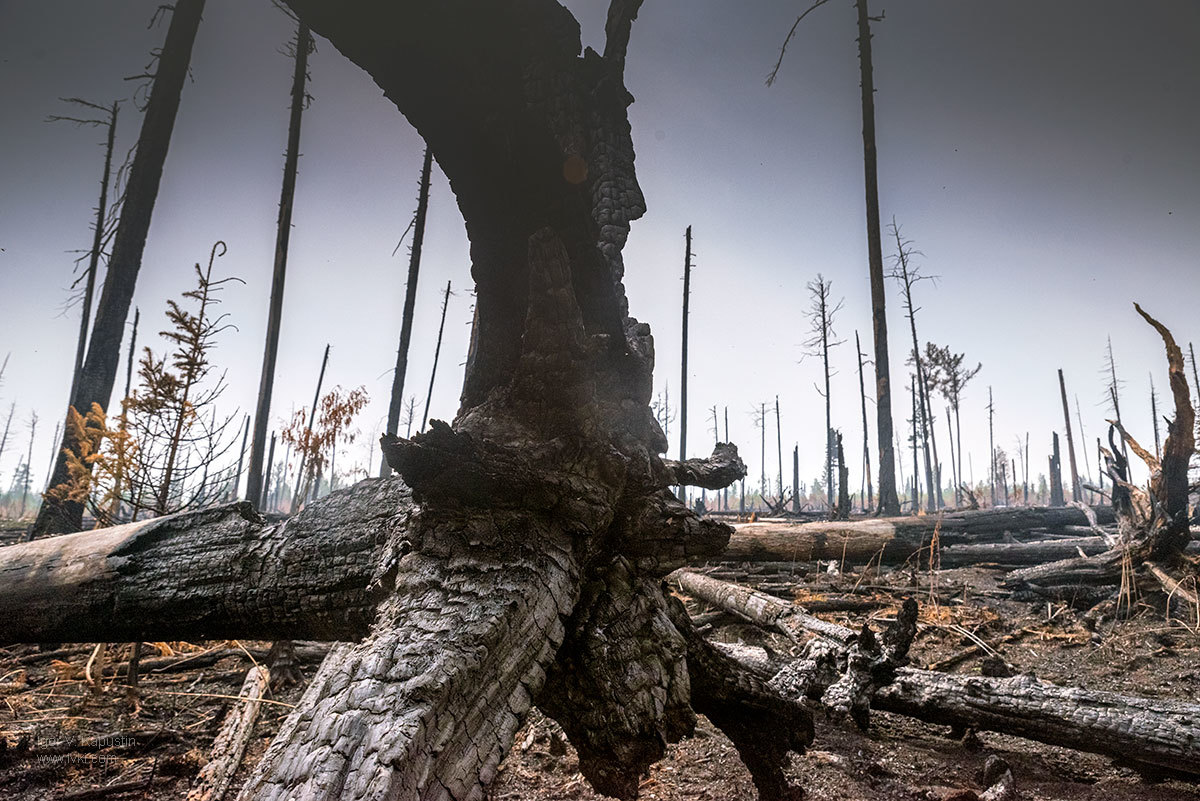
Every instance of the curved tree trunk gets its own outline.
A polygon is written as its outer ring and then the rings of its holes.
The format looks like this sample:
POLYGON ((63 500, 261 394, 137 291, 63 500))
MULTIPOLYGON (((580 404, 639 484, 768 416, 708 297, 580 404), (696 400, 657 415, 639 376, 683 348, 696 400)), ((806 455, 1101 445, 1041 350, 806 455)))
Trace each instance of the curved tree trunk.
POLYGON ((744 748, 763 795, 780 798, 788 791, 780 769, 785 750, 806 745, 808 712, 752 683, 733 662, 699 659, 687 646, 690 622, 673 622, 658 578, 691 558, 718 553, 730 529, 695 517, 665 491, 677 475, 660 460, 667 443, 650 410, 654 345, 648 327, 627 316, 621 248, 644 203, 635 177, 623 79, 625 50, 641 0, 615 0, 610 8, 604 54, 582 50, 577 22, 552 0, 416 2, 289 0, 302 20, 370 74, 417 128, 452 185, 470 238, 477 307, 460 408, 452 426, 438 421, 411 440, 383 437, 386 459, 412 489, 418 508, 410 526, 394 528, 373 590, 383 599, 368 638, 333 651, 241 794, 243 799, 478 799, 534 699, 562 724, 580 754, 581 769, 600 790, 634 799, 641 774, 669 742, 692 729, 690 670, 703 677, 700 704, 727 687, 724 709, 735 710, 739 699, 800 733, 776 739, 779 749, 756 749, 749 718, 718 714, 744 748))

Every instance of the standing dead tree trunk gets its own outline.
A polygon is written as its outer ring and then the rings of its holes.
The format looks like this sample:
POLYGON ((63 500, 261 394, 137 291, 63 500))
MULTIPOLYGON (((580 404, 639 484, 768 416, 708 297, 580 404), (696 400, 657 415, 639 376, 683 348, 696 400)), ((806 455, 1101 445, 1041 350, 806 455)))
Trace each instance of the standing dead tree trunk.
MULTIPOLYGON (((419 272, 427 212, 433 154, 426 148, 419 182, 418 203, 413 225, 414 231, 402 318, 400 337, 389 405, 386 433, 396 436, 403 404, 403 396, 419 272)), ((380 476, 385 477, 391 474, 391 468, 381 455, 380 476)))
POLYGON ((872 509, 874 505, 874 490, 872 484, 867 410, 863 372, 864 355, 861 349, 858 332, 856 330, 855 335, 857 356, 863 431, 863 460, 864 478, 866 485, 866 495, 863 501, 864 511, 872 509))
POLYGON ((941 507, 941 490, 940 471, 936 447, 936 439, 932 425, 932 417, 926 368, 920 349, 915 323, 915 317, 920 308, 913 303, 913 285, 925 280, 935 280, 934 276, 922 275, 919 269, 911 263, 912 257, 919 254, 912 246, 911 241, 904 239, 894 217, 890 229, 896 241, 897 249, 894 266, 888 276, 899 282, 904 298, 904 308, 909 321, 913 346, 911 359, 915 366, 918 407, 918 420, 913 424, 920 431, 926 476, 927 510, 932 512, 941 507))
POLYGON ((806 355, 818 357, 822 360, 824 389, 818 389, 825 402, 825 475, 827 506, 831 511, 835 510, 833 465, 835 453, 831 415, 830 379, 832 375, 829 358, 830 349, 842 343, 837 337, 833 327, 836 314, 843 308, 843 301, 832 302, 831 291, 832 283, 818 273, 817 279, 807 284, 811 302, 807 313, 810 323, 810 337, 803 343, 806 349, 806 355))
POLYGON ((440 354, 449 299, 451 295, 451 282, 448 280, 444 295, 442 309, 430 378, 420 431, 425 431, 431 404, 433 391, 440 354))
MULTIPOLYGON (((683 273, 683 323, 680 329, 679 370, 679 457, 680 463, 688 457, 688 308, 691 302, 691 224, 684 232, 683 273)), ((688 488, 679 486, 679 501, 688 502, 688 488)))
POLYGON ((297 28, 287 144, 277 223, 277 231, 264 353, 255 413, 246 498, 256 506, 266 500, 263 496, 263 454, 270 422, 270 412, 281 325, 283 300, 298 164, 302 114, 309 98, 306 90, 308 57, 313 49, 311 31, 302 21, 297 28))
POLYGON ((876 383, 877 434, 880 447, 879 460, 879 513, 887 516, 900 513, 895 478, 895 456, 892 449, 893 429, 892 423, 884 277, 877 174, 873 76, 870 23, 866 0, 856 0, 863 128, 865 193, 866 197, 868 249, 873 322, 876 383))
MULTIPOLYGON (((1118 380, 1115 367, 1115 361, 1110 335, 1107 339, 1106 360, 1106 366, 1110 376, 1110 382, 1107 388, 1108 397, 1113 409, 1114 414, 1118 423, 1122 421, 1119 403, 1119 389, 1122 382, 1118 380)), ((1121 445, 1122 455, 1127 465, 1129 461, 1128 451, 1125 443, 1122 439, 1121 445)))
MULTIPOLYGON (((886 301, 878 189, 874 101, 874 89, 870 21, 881 19, 868 16, 867 0, 855 0, 859 59, 867 239, 872 308, 876 384, 877 432, 879 444, 879 515, 899 515, 900 506, 896 483, 896 453, 893 447, 894 431, 890 398, 890 370, 888 356, 886 301)), ((789 42, 803 18, 829 0, 817 0, 798 17, 785 39, 777 61, 767 80, 767 85, 771 86, 776 78, 789 42)))
MULTIPOLYGON (((48 118, 53 121, 67 121, 85 125, 98 125, 107 129, 104 164, 100 185, 100 191, 93 228, 93 242, 88 254, 88 265, 85 273, 83 294, 81 300, 81 318, 71 388, 69 397, 74 398, 85 355, 96 280, 104 244, 108 210, 108 199, 116 125, 119 109, 119 101, 114 101, 111 107, 104 107, 76 98, 72 98, 67 101, 106 114, 104 119, 70 117, 55 115, 48 118)), ((59 442, 57 435, 54 439, 56 446, 59 442)))
MULTIPOLYGON (((1062 369, 1060 367, 1058 374, 1064 417, 1064 422, 1068 448, 1069 463, 1072 486, 1072 501, 1079 503, 1082 499, 1082 494, 1077 465, 1067 398, 1065 387, 1065 382, 1062 369)), ((1157 427, 1156 429, 1156 448, 1157 446, 1157 427)))
MULTIPOLYGON (((204 0, 177 0, 155 73, 134 157, 128 174, 121 213, 85 359, 75 391, 68 404, 78 410, 89 410, 94 402, 107 410, 120 360, 120 347, 128 309, 133 295, 182 90, 187 74, 192 48, 204 5, 204 0)), ((78 530, 82 522, 83 503, 63 499, 44 502, 31 531, 33 537, 78 530)), ((71 428, 66 426, 50 487, 70 479, 64 450, 79 451, 79 444, 71 439, 71 428)))
MULTIPOLYGON (((320 392, 327 365, 331 345, 327 343, 324 350, 313 402, 309 415, 308 423, 304 432, 304 439, 306 443, 311 438, 320 398, 320 392)), ((305 475, 308 456, 308 448, 301 448, 301 455, 291 508, 293 514, 297 510, 302 499, 307 498, 309 485, 305 475)))
MULTIPOLYGON (((994 443, 994 404, 993 400, 992 387, 988 386, 988 404, 987 408, 988 414, 989 448, 989 468, 990 472, 989 479, 991 501, 991 505, 995 508, 996 502, 996 488, 995 457, 996 451, 994 443)), ((1055 443, 1057 443, 1057 435, 1055 435, 1055 443)), ((1054 453, 1057 455, 1057 446, 1054 453)))
POLYGON ((1065 505, 1065 499, 1061 476, 1061 458, 1058 432, 1052 432, 1052 452, 1049 457, 1049 474, 1050 496, 1049 505, 1053 507, 1065 505))

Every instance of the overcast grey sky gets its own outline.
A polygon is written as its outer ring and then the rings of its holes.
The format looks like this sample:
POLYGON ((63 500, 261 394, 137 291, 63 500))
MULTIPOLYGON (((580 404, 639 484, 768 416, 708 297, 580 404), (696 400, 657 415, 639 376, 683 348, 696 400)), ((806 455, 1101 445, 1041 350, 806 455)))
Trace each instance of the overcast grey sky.
MULTIPOLYGON (((1200 5, 1191 0, 1097 1, 873 0, 875 68, 881 206, 923 253, 919 265, 941 281, 919 285, 919 337, 952 347, 985 366, 964 394, 964 443, 978 481, 987 471, 987 385, 995 387, 997 444, 1015 456, 1015 438, 1030 432, 1032 473, 1044 472, 1051 431, 1063 427, 1056 369, 1064 368, 1070 394, 1079 396, 1094 473, 1094 439, 1103 433, 1105 337, 1111 334, 1120 376, 1126 383, 1121 410, 1134 434, 1152 443, 1148 391, 1151 372, 1165 405, 1166 371, 1161 343, 1131 309, 1136 299, 1186 343, 1200 337, 1196 308, 1200 277, 1200 5)), ((657 334, 657 384, 677 396, 683 230, 694 227, 689 441, 696 456, 709 450, 705 407, 729 406, 730 432, 757 477, 761 466, 751 407, 781 397, 784 447, 799 443, 805 481, 821 474, 823 412, 817 359, 802 360, 808 282, 822 272, 845 303, 836 328, 847 343, 835 349, 834 416, 853 466, 862 448, 853 337, 870 342, 855 18, 850 0, 825 5, 801 23, 773 88, 763 85, 783 37, 807 1, 648 0, 634 28, 627 73, 637 165, 649 211, 634 227, 625 253, 630 306, 657 334)), ((43 482, 73 357, 79 309, 60 315, 76 249, 86 248, 102 158, 100 132, 42 121, 68 109, 55 98, 75 95, 101 104, 126 96, 166 29, 146 27, 157 1, 0 0, 0 249, 0 355, 13 352, 0 392, 0 421, 15 400, 14 442, 0 463, 0 485, 8 488, 33 408, 41 415, 33 465, 36 483, 43 482)), ((390 255, 413 210, 422 146, 419 137, 367 76, 319 38, 304 126, 274 412, 277 419, 310 402, 322 347, 333 344, 326 385, 366 386, 373 400, 361 417, 362 437, 337 463, 363 465, 386 412, 407 268, 406 251, 390 255)), ((139 342, 159 348, 165 299, 181 293, 217 238, 230 246, 216 270, 247 281, 226 291, 224 308, 239 329, 223 334, 215 360, 228 370, 227 407, 250 411, 258 384, 292 65, 279 51, 293 33, 291 23, 267 1, 208 0, 175 130, 134 303, 143 311, 139 342)), ((423 399, 433 354, 441 288, 455 283, 431 415, 449 419, 456 409, 470 316, 468 251, 462 221, 443 175, 435 172, 406 393, 423 399)), ((893 379, 902 388, 908 336, 895 286, 888 285, 893 379)), ((573 0, 585 44, 601 45, 605 2, 573 0)), ((118 138, 122 154, 135 140, 140 116, 125 102, 118 138)), ((907 431, 908 397, 893 397, 898 430, 907 431)))

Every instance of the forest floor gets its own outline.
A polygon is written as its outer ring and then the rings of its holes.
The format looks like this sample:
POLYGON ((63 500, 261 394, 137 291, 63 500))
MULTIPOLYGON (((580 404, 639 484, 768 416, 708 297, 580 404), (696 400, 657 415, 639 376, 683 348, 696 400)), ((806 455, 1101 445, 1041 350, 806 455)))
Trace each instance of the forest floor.
MULTIPOLYGON (((136 704, 110 668, 128 656, 129 645, 109 645, 109 670, 98 691, 91 689, 83 676, 91 646, 12 646, 0 652, 0 799, 183 799, 255 655, 261 659, 266 643, 159 644, 145 655, 136 704)), ((1087 626, 1077 613, 1062 605, 1013 601, 997 590, 998 571, 972 568, 940 571, 931 592, 930 575, 891 570, 880 575, 817 573, 785 580, 772 576, 765 589, 804 602, 847 597, 878 604, 873 611, 821 615, 849 625, 891 616, 906 593, 914 593, 922 605, 921 627, 911 655, 914 666, 927 667, 963 653, 980 639, 991 644, 1013 668, 1056 683, 1155 697, 1200 698, 1200 636, 1196 627, 1164 619, 1160 598, 1142 598, 1128 618, 1087 626)), ((1012 766, 1020 799, 1131 801, 1162 799, 1200 801, 1200 785, 1178 779, 1146 775, 1102 757, 987 732, 952 738, 949 728, 873 711, 869 732, 817 716, 817 739, 808 753, 794 758, 788 773, 814 801, 885 799, 899 801, 970 801, 980 791, 980 771, 989 754, 999 755, 1012 766)), ((673 746, 642 782, 642 799, 729 801, 755 798, 752 784, 731 743, 702 717, 694 735, 673 746)), ((555 724, 534 711, 489 791, 492 801, 545 801, 602 798, 582 779, 574 753, 555 724)), ((247 754, 227 798, 231 799, 302 692, 302 685, 277 691, 263 707, 247 754)), ((716 632, 718 638, 761 645, 767 635, 749 625, 728 625, 716 632)), ((972 654, 945 670, 978 675, 982 654, 972 654)), ((302 664, 306 678, 316 670, 315 657, 302 664)))

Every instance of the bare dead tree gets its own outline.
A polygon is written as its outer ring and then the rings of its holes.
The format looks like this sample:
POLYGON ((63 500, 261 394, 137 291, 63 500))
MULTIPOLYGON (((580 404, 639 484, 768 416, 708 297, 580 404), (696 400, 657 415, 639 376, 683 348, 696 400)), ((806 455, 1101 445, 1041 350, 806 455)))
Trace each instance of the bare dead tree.
POLYGON ((893 217, 889 230, 896 240, 896 253, 893 259, 893 266, 888 275, 900 285, 904 300, 903 305, 909 322, 912 339, 912 350, 910 359, 915 366, 919 408, 919 416, 926 475, 927 509, 932 512, 942 505, 936 438, 932 426, 932 409, 929 397, 929 384, 916 330, 915 317, 920 308, 913 301, 913 286, 927 280, 936 282, 937 276, 923 275, 913 259, 921 253, 912 246, 912 242, 902 236, 901 230, 893 217))
POLYGON ((761 467, 760 486, 760 499, 765 500, 767 493, 767 479, 765 469, 765 434, 767 414, 766 405, 765 401, 761 401, 757 409, 752 412, 754 424, 760 431, 760 463, 761 467))
MULTIPOLYGON (((322 384, 326 369, 331 345, 327 343, 324 350, 313 402, 309 415, 308 424, 302 436, 306 439, 311 437, 319 403, 322 384)), ((305 494, 304 477, 307 464, 307 451, 301 448, 301 457, 297 474, 297 479, 291 506, 292 514, 299 510, 299 505, 305 494)))
POLYGON ((861 347, 857 329, 855 335, 862 417, 863 433, 863 475, 866 486, 866 491, 864 496, 864 511, 868 511, 874 507, 874 489, 872 485, 867 409, 863 371, 864 356, 861 347))
POLYGON ((277 222, 277 230, 263 359, 254 419, 254 427, 247 481, 247 500, 257 506, 263 499, 263 456, 270 415, 282 317, 282 310, 298 165, 302 115, 310 100, 306 87, 308 79, 308 57, 315 49, 309 27, 298 21, 296 39, 292 44, 293 73, 286 152, 277 222))
MULTIPOLYGON (((1119 403, 1119 392, 1122 383, 1117 377, 1114 357, 1111 340, 1111 335, 1107 339, 1105 371, 1110 379, 1106 389, 1107 399, 1119 424, 1122 420, 1119 403)), ((1123 439, 1120 444, 1125 462, 1129 463, 1128 451, 1126 443, 1123 439)))
MULTIPOLYGON (((403 402, 403 396, 419 272, 428 205, 432 163, 432 152, 426 148, 420 177, 417 208, 413 223, 413 238, 402 318, 401 330, 388 413, 386 433, 396 435, 403 402)), ((386 460, 381 456, 379 475, 384 478, 392 472, 386 460)))
POLYGON ((1083 464, 1087 471, 1086 476, 1087 483, 1091 483, 1092 479, 1090 471, 1090 463, 1086 456, 1086 444, 1087 440, 1083 424, 1083 420, 1079 402, 1078 394, 1075 394, 1074 399, 1076 403, 1076 418, 1080 433, 1081 448, 1083 453, 1083 464))
MULTIPOLYGON (((996 490, 995 455, 996 451, 994 443, 994 405, 992 391, 992 387, 989 385, 988 394, 989 399, 987 408, 988 416, 989 444, 989 464, 990 474, 989 481, 991 492, 991 504, 994 508, 997 499, 996 490)), ((1055 444, 1057 441, 1057 436, 1055 433, 1055 444)), ((1055 451, 1057 455, 1057 444, 1056 444, 1055 451)))
MULTIPOLYGON (((876 385, 877 432, 879 443, 879 513, 885 515, 899 514, 899 500, 896 489, 896 455, 893 449, 893 428, 891 404, 886 312, 886 298, 878 190, 876 132, 874 106, 874 87, 870 22, 883 20, 869 15, 867 0, 855 0, 857 20, 864 160, 864 178, 870 285, 871 289, 876 385)), ((784 41, 776 63, 767 79, 768 87, 776 80, 787 46, 802 20, 828 0, 817 0, 797 18, 784 41)))
POLYGON ((1058 433, 1054 432, 1052 436, 1052 452, 1049 458, 1050 488, 1050 506, 1064 506, 1065 500, 1061 475, 1061 458, 1058 433))
MULTIPOLYGON (((80 410, 90 409, 93 403, 108 407, 120 358, 120 344, 141 261, 178 106, 205 0, 176 0, 163 47, 159 53, 136 150, 126 181, 121 218, 115 233, 107 274, 100 294, 86 356, 74 396, 69 399, 68 406, 80 410)), ((30 533, 35 536, 79 530, 82 518, 83 504, 65 500, 44 502, 30 533)), ((52 486, 69 480, 65 451, 78 451, 78 442, 68 441, 70 427, 64 427, 64 439, 51 481, 52 486)))
POLYGON ((30 411, 30 417, 29 428, 30 434, 29 439, 28 450, 25 462, 25 471, 24 480, 22 486, 22 494, 20 508, 17 518, 23 518, 25 514, 28 495, 31 488, 32 478, 31 472, 33 443, 36 436, 36 432, 38 421, 38 416, 36 411, 30 411))
MULTIPOLYGON (((692 256, 692 229, 690 225, 685 230, 685 255, 683 285, 681 338, 681 379, 679 416, 680 420, 680 450, 679 461, 687 460, 686 446, 687 429, 688 339, 691 264, 692 256)), ((680 501, 686 501, 686 486, 680 485, 678 489, 680 501)))
POLYGON ((804 341, 806 356, 819 357, 822 361, 824 389, 816 388, 825 400, 825 476, 827 503, 829 509, 834 509, 833 466, 835 455, 831 439, 832 435, 830 384, 832 373, 829 356, 832 348, 843 343, 837 338, 834 327, 836 315, 843 308, 844 300, 832 301, 832 282, 819 275, 807 284, 811 304, 806 314, 810 323, 809 338, 804 341))
POLYGON ((1058 372, 1062 405, 1063 409, 1065 430, 1067 439, 1069 462, 1072 485, 1072 501, 1077 502, 1082 501, 1082 490, 1079 479, 1073 438, 1063 371, 1059 367, 1058 372))
MULTIPOLYGON (((85 114, 99 112, 102 117, 53 115, 47 118, 51 121, 65 121, 80 125, 100 127, 106 130, 105 154, 95 218, 93 224, 93 245, 86 254, 88 264, 83 276, 84 286, 81 302, 81 318, 70 395, 73 399, 77 388, 85 354, 95 286, 100 261, 103 254, 107 225, 109 189, 115 140, 116 125, 119 109, 119 101, 114 101, 110 107, 101 106, 78 98, 63 98, 64 102, 76 105, 85 110, 85 114)), ((57 449, 57 435, 55 443, 57 449)))
MULTIPOLYGON (((920 484, 920 474, 918 460, 918 454, 922 449, 921 425, 922 415, 920 409, 919 392, 917 386, 917 378, 915 374, 910 376, 911 412, 911 441, 913 456, 913 477, 912 481, 913 491, 913 501, 912 512, 915 516, 919 512, 921 495, 920 484)), ((928 451, 926 447, 926 463, 928 467, 928 451)), ((925 475, 929 476, 929 470, 925 475)))
POLYGON ((424 431, 427 423, 431 404, 432 396, 440 354, 449 299, 451 295, 451 282, 448 280, 444 295, 438 333, 425 406, 420 431, 424 431))

